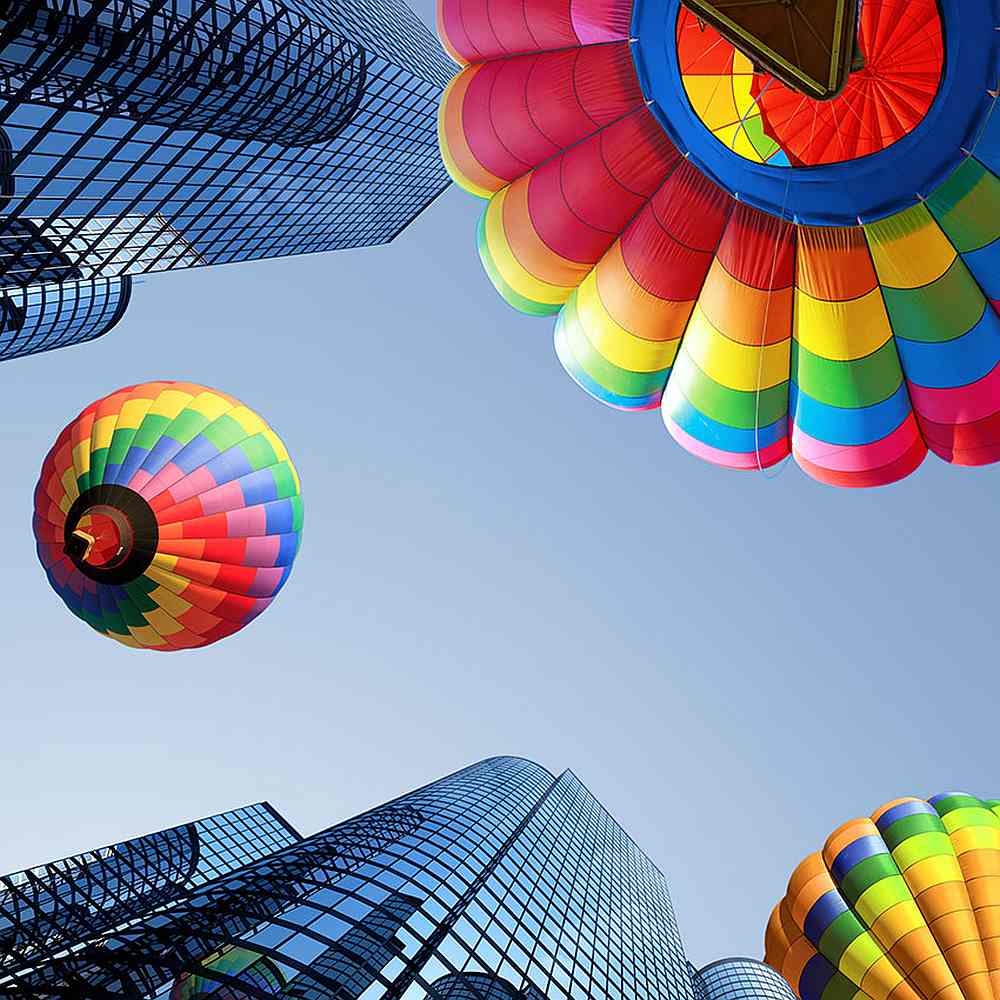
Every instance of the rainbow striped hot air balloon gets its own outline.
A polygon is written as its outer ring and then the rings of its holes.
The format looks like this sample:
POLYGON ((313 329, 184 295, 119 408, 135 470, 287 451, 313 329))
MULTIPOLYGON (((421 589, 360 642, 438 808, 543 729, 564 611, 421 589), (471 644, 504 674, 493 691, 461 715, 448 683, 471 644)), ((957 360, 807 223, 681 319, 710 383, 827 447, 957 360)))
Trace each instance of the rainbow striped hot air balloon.
MULTIPOLYGON (((863 0, 852 74, 832 100, 812 99, 769 73, 677 0, 439 0, 439 34, 462 68, 442 99, 439 134, 442 157, 456 182, 488 202, 479 225, 479 250, 490 279, 509 303, 528 314, 556 314, 555 349, 568 373, 597 400, 624 410, 660 408, 669 433, 689 451, 720 466, 763 470, 790 455, 814 478, 838 486, 877 486, 898 480, 919 467, 929 449, 951 464, 978 465, 1000 461, 1000 119, 997 112, 999 14, 994 0, 863 0)), ((776 31, 806 16, 798 6, 763 0, 751 5, 697 2, 729 15, 741 8, 776 31)), ((852 1, 812 5, 811 12, 858 10, 852 1)))
POLYGON ((786 896, 774 910, 767 928, 765 961, 784 976, 802 1000, 996 1000, 1000 995, 1000 802, 952 792, 929 799, 900 799, 883 806, 869 819, 855 819, 832 833, 821 852, 806 858, 791 876, 786 896))
POLYGON ((244 627, 268 606, 288 578, 303 529, 299 479, 282 441, 257 414, 229 395, 187 382, 152 382, 120 389, 90 405, 64 429, 44 461, 35 494, 34 530, 40 559, 53 587, 72 611, 98 631, 128 646, 168 651, 207 645, 244 627))

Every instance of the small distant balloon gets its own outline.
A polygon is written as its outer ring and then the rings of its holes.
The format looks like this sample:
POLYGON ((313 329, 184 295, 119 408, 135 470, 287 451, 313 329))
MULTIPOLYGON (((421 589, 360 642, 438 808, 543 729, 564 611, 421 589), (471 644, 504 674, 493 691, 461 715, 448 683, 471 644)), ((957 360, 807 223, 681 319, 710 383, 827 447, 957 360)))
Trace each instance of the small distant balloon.
POLYGON ((300 543, 303 515, 299 477, 280 438, 261 417, 230 395, 193 383, 161 381, 129 386, 94 402, 64 429, 45 459, 35 493, 34 529, 39 557, 53 587, 71 611, 97 631, 130 647, 169 651, 208 645, 243 628, 269 605, 288 578, 300 543))

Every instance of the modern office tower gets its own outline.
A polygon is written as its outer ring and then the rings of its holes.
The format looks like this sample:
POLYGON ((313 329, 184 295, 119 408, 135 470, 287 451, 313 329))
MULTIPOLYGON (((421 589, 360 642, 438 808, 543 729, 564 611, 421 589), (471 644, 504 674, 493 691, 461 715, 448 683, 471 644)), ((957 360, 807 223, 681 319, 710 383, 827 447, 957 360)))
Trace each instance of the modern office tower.
MULTIPOLYGON (((0 272, 11 265, 9 273, 0 282, 0 361, 93 340, 107 332, 120 320, 130 299, 132 287, 130 277, 83 279, 83 270, 65 255, 57 252, 52 242, 42 237, 35 225, 29 221, 9 218, 5 214, 14 190, 11 146, 5 132, 0 128, 0 225, 6 234, 0 240, 0 272), (14 268, 15 253, 19 253, 25 263, 14 268), (32 276, 22 281, 22 271, 32 276)), ((0 64, 0 81, 5 78, 0 64)))
MULTIPOLYGON (((786 995, 721 990, 723 964, 695 975, 686 962, 664 876, 570 771, 556 778, 540 766, 519 758, 492 758, 469 767, 321 833, 294 842, 169 898, 135 902, 136 915, 96 934, 68 952, 37 962, 0 985, 0 996, 92 1000, 151 997, 175 1000, 424 1000, 776 1000, 790 1000, 786 995)), ((186 867, 187 854, 174 848, 169 871, 186 867)))
POLYGON ((747 958, 729 958, 714 962, 697 971, 690 967, 694 989, 694 1000, 797 1000, 787 981, 778 972, 762 962, 747 958))
POLYGON ((0 4, 0 291, 57 280, 111 278, 144 272, 387 243, 448 185, 436 145, 436 102, 453 69, 430 31, 398 0, 22 0, 0 4))

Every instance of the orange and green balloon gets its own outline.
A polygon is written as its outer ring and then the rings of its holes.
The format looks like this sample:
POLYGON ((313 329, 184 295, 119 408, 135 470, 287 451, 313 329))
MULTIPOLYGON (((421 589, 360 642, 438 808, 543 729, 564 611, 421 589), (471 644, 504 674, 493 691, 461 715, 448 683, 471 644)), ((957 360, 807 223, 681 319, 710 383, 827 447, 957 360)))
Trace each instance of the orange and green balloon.
POLYGON ((850 821, 832 833, 821 851, 807 857, 792 874, 785 897, 773 912, 767 928, 765 961, 783 975, 802 1000, 995 1000, 1000 994, 1000 802, 949 792, 926 800, 909 798, 889 802, 869 817, 850 821))

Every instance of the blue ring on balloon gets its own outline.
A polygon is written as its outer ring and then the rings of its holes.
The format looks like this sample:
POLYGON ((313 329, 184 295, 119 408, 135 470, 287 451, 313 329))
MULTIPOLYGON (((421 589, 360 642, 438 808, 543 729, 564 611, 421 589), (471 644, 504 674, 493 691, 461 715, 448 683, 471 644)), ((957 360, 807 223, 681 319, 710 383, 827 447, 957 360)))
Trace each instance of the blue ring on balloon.
POLYGON ((840 163, 808 167, 783 167, 755 163, 730 150, 712 134, 690 106, 681 78, 676 42, 676 22, 681 0, 635 0, 631 28, 631 52, 641 87, 654 115, 677 147, 705 174, 740 200, 774 215, 781 215, 796 222, 817 225, 855 225, 889 216, 918 203, 944 181, 974 146, 994 102, 987 90, 996 87, 1000 62, 997 37, 999 0, 938 0, 945 42, 944 71, 937 95, 925 118, 911 133, 881 152, 840 163))

